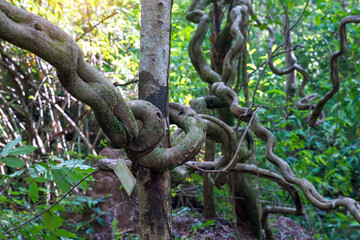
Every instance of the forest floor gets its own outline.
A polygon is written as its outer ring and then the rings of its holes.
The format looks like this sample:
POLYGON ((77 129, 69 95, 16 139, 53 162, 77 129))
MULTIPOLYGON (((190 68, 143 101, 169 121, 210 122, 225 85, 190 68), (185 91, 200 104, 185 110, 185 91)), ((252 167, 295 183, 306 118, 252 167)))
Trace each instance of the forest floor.
MULTIPOLYGON (((121 187, 119 182, 113 173, 105 172, 99 172, 94 176, 96 183, 92 186, 92 190, 86 194, 96 199, 106 196, 104 201, 98 204, 95 208, 100 208, 103 213, 101 217, 102 221, 94 221, 92 217, 94 213, 91 211, 81 214, 71 214, 67 217, 76 223, 83 222, 89 222, 93 231, 89 236, 93 239, 101 240, 104 239, 137 239, 137 233, 138 211, 137 198, 134 193, 129 197, 121 187), (113 223, 116 218, 117 222, 113 223)), ((179 208, 173 211, 173 231, 176 239, 207 239, 211 240, 234 239, 238 239, 253 240, 241 233, 237 233, 233 223, 224 219, 219 219, 207 221, 202 218, 201 211, 201 205, 194 203, 196 206, 179 208)), ((278 216, 272 216, 269 221, 271 226, 274 230, 274 235, 275 239, 280 240, 290 239, 295 240, 312 240, 311 234, 300 225, 288 217, 278 216)))

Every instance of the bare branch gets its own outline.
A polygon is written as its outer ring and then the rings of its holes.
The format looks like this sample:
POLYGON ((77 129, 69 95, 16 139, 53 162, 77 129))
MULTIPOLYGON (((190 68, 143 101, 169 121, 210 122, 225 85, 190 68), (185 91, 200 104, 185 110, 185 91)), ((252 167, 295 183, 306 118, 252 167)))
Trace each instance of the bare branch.
POLYGON ((77 37, 75 41, 77 42, 82 38, 88 33, 92 31, 94 29, 99 25, 108 19, 118 14, 118 12, 115 12, 111 13, 111 14, 107 16, 96 24, 90 27, 84 31, 84 32, 81 36, 77 37))

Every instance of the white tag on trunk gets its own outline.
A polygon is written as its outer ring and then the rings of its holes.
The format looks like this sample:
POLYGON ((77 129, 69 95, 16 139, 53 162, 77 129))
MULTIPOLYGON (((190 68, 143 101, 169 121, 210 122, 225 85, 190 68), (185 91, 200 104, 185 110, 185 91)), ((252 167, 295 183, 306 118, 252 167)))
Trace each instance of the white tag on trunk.
POLYGON ((114 169, 114 171, 120 182, 123 186, 128 195, 130 196, 136 183, 136 179, 135 178, 128 167, 123 159, 119 158, 114 169))

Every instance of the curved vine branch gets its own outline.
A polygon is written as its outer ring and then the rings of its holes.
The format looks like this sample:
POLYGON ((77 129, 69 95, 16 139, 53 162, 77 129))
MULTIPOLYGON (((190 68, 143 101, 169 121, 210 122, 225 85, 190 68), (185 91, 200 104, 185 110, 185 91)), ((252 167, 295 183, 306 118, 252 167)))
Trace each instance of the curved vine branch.
POLYGON ((57 74, 61 83, 74 97, 91 106, 101 127, 114 145, 119 148, 124 147, 133 142, 136 138, 138 134, 138 128, 134 117, 130 110, 127 106, 118 90, 99 72, 85 61, 79 47, 76 43, 67 33, 41 17, 25 11, 4 0, 0 0, 0 38, 24 49, 31 51, 52 65, 57 69, 57 74), (123 110, 121 116, 115 116, 114 110, 118 105, 123 110))
POLYGON ((316 105, 309 119, 309 125, 313 128, 316 124, 316 122, 320 115, 322 111, 324 106, 332 97, 336 93, 337 93, 340 87, 339 67, 338 58, 344 54, 347 48, 346 25, 350 23, 360 23, 360 15, 355 16, 350 16, 346 17, 341 20, 339 28, 340 38, 340 50, 332 54, 330 63, 331 71, 330 75, 333 87, 330 91, 323 96, 316 105))
POLYGON ((244 21, 246 19, 246 15, 248 11, 247 6, 242 4, 233 8, 230 13, 230 19, 232 23, 230 28, 230 32, 229 32, 233 39, 235 39, 235 43, 231 47, 227 53, 224 59, 223 66, 222 77, 221 75, 222 80, 226 85, 231 87, 234 83, 236 76, 236 63, 238 59, 242 53, 241 51, 244 45, 244 37, 241 31, 241 25, 244 21))
POLYGON ((189 46, 189 55, 193 65, 201 78, 206 82, 210 83, 210 84, 221 81, 221 76, 213 70, 212 70, 207 62, 206 58, 201 47, 202 42, 203 42, 207 32, 209 28, 208 23, 209 25, 209 18, 203 10, 206 6, 206 4, 202 4, 190 7, 189 11, 186 16, 186 19, 194 23, 198 23, 198 27, 194 35, 190 41, 189 46))
POLYGON ((169 103, 169 115, 170 121, 180 127, 186 134, 175 146, 168 148, 156 147, 152 152, 145 154, 139 152, 135 152, 127 150, 127 155, 130 160, 143 166, 153 170, 162 171, 166 169, 172 169, 192 159, 199 151, 205 140, 206 124, 195 111, 180 104, 176 103, 169 103))

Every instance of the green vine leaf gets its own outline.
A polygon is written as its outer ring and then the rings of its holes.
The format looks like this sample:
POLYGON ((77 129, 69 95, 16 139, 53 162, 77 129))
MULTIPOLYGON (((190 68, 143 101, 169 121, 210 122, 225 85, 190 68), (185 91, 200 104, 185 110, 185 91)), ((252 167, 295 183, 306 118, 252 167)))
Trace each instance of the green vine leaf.
POLYGON ((16 168, 21 167, 25 165, 25 162, 18 158, 14 157, 7 157, 1 160, 9 167, 14 168, 16 168))

